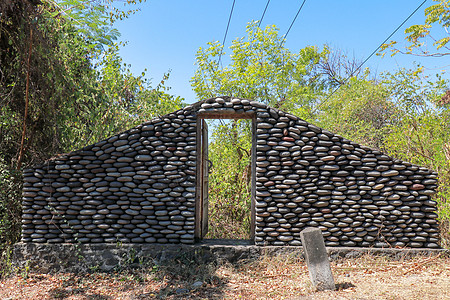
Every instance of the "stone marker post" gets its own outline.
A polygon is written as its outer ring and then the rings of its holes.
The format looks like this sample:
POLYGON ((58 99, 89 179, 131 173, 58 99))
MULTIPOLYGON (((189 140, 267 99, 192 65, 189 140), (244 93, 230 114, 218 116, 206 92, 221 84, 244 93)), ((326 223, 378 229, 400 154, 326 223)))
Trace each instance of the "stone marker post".
POLYGON ((306 261, 312 283, 318 291, 329 290, 335 290, 335 285, 333 276, 331 270, 329 259, 326 250, 321 230, 318 228, 307 228, 300 232, 301 241, 303 246, 306 261))

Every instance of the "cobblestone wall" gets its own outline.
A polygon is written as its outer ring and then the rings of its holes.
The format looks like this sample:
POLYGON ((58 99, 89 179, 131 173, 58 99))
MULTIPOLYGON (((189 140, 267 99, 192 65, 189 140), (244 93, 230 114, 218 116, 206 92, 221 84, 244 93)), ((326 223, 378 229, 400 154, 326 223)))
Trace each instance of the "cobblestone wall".
POLYGON ((188 108, 145 123, 120 134, 75 152, 48 161, 42 165, 24 172, 23 212, 23 242, 52 243, 73 242, 90 243, 113 243, 118 241, 126 243, 193 243, 194 237, 196 146, 196 120, 188 108))
POLYGON ((24 172, 23 217, 23 242, 58 243, 66 242, 97 243, 122 241, 128 243, 194 243, 195 220, 197 145, 196 118, 216 113, 227 115, 245 114, 256 119, 256 130, 255 245, 300 245, 300 230, 310 226, 322 228, 326 246, 355 246, 370 247, 403 246, 437 248, 439 236, 435 203, 430 197, 436 190, 437 174, 425 168, 394 159, 378 151, 359 145, 306 122, 294 116, 253 101, 223 97, 199 102, 174 113, 158 118, 76 152, 56 158, 24 172))

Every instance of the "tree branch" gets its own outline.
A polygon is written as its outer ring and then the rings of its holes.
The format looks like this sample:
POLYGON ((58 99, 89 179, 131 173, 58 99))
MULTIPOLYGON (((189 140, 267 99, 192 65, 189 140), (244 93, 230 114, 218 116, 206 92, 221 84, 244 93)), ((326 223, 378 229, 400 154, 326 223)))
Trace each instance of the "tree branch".
POLYGON ((30 28, 30 34, 29 51, 27 61, 27 74, 26 83, 25 104, 25 109, 23 123, 23 127, 21 141, 18 159, 17 164, 17 170, 20 170, 23 159, 24 150, 24 146, 27 126, 26 123, 28 113, 29 101, 29 93, 30 71, 30 63, 32 51, 32 45, 33 31, 31 27, 30 28))

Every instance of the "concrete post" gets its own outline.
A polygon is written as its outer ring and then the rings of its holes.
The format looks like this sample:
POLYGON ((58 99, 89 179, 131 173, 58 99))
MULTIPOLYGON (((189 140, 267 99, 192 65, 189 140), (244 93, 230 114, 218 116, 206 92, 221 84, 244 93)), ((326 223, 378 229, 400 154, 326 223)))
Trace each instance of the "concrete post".
POLYGON ((300 232, 301 239, 305 255, 305 258, 313 286, 315 286, 317 290, 321 291, 326 290, 335 290, 335 285, 330 265, 329 258, 327 254, 321 230, 318 228, 307 228, 300 232))

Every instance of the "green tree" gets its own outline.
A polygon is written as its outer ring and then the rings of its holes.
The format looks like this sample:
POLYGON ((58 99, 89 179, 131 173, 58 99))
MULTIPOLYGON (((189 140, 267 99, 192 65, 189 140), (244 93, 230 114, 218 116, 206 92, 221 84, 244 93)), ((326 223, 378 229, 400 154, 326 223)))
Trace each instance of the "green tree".
POLYGON ((403 49, 397 47, 397 42, 392 40, 391 42, 382 46, 381 51, 386 51, 386 49, 390 49, 393 55, 400 53, 420 56, 439 57, 450 55, 450 46, 449 48, 450 37, 448 29, 450 25, 450 0, 433 0, 438 3, 425 9, 425 20, 424 24, 413 25, 405 29, 406 39, 407 44, 403 49))
POLYGON ((385 83, 390 89, 390 99, 397 106, 399 113, 398 122, 389 128, 389 134, 385 136, 384 146, 387 152, 393 156, 437 171, 439 175, 439 182, 438 193, 433 199, 437 201, 438 209, 438 214, 441 228, 442 246, 450 247, 450 114, 450 106, 445 96, 449 86, 449 81, 444 79, 437 73, 434 78, 427 77, 419 68, 415 70, 400 70, 394 74, 388 74, 384 77, 385 83))
POLYGON ((284 45, 285 39, 279 34, 279 30, 274 26, 268 26, 264 29, 259 28, 257 20, 248 24, 246 29, 247 37, 234 39, 231 47, 230 64, 221 69, 221 61, 225 56, 224 46, 218 42, 209 42, 207 48, 199 48, 196 55, 197 70, 191 80, 192 86, 199 100, 221 95, 232 96, 255 100, 288 111, 296 110, 309 111, 314 104, 316 97, 321 91, 320 73, 316 72, 319 66, 318 62, 328 54, 328 48, 321 51, 316 47, 311 46, 302 49, 297 53, 292 53, 284 45))
POLYGON ((395 123, 397 117, 395 105, 389 100, 389 89, 384 85, 374 79, 370 79, 370 72, 368 68, 360 78, 353 77, 335 93, 330 96, 326 96, 321 109, 317 116, 317 125, 328 130, 338 134, 346 138, 365 145, 381 149, 384 145, 383 142, 385 134, 389 131, 389 126, 395 123))
POLYGON ((168 89, 164 84, 167 74, 156 88, 152 88, 144 73, 138 76, 133 75, 118 55, 119 47, 114 41, 118 34, 109 20, 123 16, 113 9, 113 15, 98 1, 87 1, 75 0, 54 2, 50 0, 42 1, 41 5, 35 5, 28 1, 20 1, 3 4, 0 19, 0 59, 2 70, 0 77, 0 130, 2 138, 0 142, 0 152, 8 163, 19 169, 24 161, 28 164, 41 161, 56 153, 64 152, 78 148, 136 124, 144 119, 179 108, 182 104, 182 99, 167 94, 168 89))
POLYGON ((212 163, 209 176, 210 212, 210 224, 207 238, 232 238, 250 239, 250 219, 251 197, 251 130, 248 129, 251 125, 251 121, 242 119, 230 122, 225 122, 215 128, 211 136, 211 141, 209 147, 209 159, 212 163))

